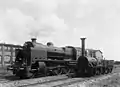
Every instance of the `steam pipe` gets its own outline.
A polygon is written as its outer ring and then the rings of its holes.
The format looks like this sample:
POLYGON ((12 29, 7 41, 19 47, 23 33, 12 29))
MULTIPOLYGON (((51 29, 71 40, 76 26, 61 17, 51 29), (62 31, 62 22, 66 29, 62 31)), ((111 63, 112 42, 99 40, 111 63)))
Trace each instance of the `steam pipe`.
POLYGON ((85 39, 87 38, 81 38, 82 50, 82 56, 85 56, 85 39))

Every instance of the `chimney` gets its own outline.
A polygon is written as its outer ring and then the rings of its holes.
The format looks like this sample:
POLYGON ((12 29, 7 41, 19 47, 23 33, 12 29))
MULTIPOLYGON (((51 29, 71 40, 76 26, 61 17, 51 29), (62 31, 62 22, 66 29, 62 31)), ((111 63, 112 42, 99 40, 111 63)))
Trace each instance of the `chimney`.
POLYGON ((35 43, 36 43, 36 38, 31 38, 32 42, 35 43))
POLYGON ((85 56, 85 39, 87 38, 81 38, 82 50, 82 56, 85 56))

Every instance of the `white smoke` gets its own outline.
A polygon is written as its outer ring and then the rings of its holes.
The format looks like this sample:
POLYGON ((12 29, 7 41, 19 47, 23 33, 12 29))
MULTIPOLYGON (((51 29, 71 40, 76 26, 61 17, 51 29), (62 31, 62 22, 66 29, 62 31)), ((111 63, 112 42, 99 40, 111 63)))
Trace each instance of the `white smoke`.
POLYGON ((86 42, 87 47, 94 48, 99 48, 103 50, 104 50, 105 54, 109 58, 111 59, 115 57, 116 59, 120 57, 120 56, 115 54, 119 54, 120 45, 119 47, 120 42, 119 38, 120 36, 119 31, 120 33, 120 10, 119 12, 120 6, 120 1, 118 0, 0 0, 0 41, 6 42, 9 43, 15 43, 19 44, 24 43, 24 41, 28 40, 32 37, 37 37, 39 42, 40 41, 46 43, 48 42, 46 41, 54 41, 52 42, 56 44, 54 45, 63 45, 61 46, 67 45, 80 46, 80 39, 78 39, 82 36, 86 36, 87 37, 86 42))
POLYGON ((40 37, 42 40, 42 37, 49 37, 57 31, 63 31, 67 29, 67 25, 64 23, 64 19, 60 18, 56 15, 54 11, 56 10, 58 5, 56 1, 57 0, 35 0, 37 1, 31 0, 20 0, 22 1, 18 3, 14 0, 11 0, 11 2, 9 3, 6 2, 10 0, 4 0, 6 1, 0 1, 1 3, 5 4, 0 10, 0 22, 2 34, 0 39, 3 40, 4 40, 10 43, 23 43, 24 41, 25 40, 30 39, 32 37, 40 37), (18 5, 15 5, 16 4, 18 5))

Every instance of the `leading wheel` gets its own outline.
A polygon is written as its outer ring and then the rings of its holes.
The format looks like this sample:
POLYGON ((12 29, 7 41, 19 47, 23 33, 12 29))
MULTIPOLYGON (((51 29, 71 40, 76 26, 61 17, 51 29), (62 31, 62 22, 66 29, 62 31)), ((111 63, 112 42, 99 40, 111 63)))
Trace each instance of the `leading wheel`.
POLYGON ((46 76, 47 70, 47 68, 45 62, 38 62, 37 71, 35 72, 34 73, 33 77, 46 76))

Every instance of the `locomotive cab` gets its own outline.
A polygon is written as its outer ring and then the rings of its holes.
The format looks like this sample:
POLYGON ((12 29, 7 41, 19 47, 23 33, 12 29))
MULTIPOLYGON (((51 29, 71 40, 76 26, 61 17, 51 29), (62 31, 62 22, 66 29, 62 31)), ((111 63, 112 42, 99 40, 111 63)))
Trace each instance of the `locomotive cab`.
POLYGON ((15 75, 20 77, 21 78, 25 77, 29 77, 30 73, 29 74, 30 66, 29 68, 30 62, 30 48, 34 46, 33 45, 30 41, 26 42, 25 42, 22 48, 23 49, 16 49, 15 52, 15 56, 16 56, 14 64, 12 66, 13 70, 13 74, 15 74, 15 75))

